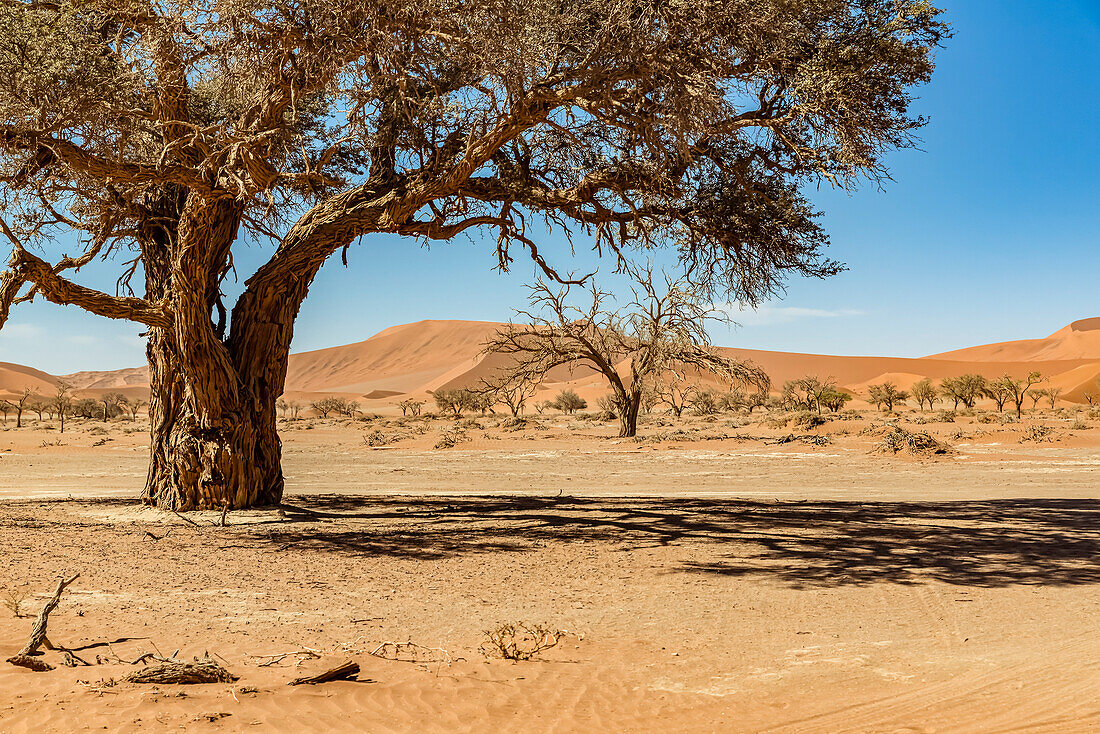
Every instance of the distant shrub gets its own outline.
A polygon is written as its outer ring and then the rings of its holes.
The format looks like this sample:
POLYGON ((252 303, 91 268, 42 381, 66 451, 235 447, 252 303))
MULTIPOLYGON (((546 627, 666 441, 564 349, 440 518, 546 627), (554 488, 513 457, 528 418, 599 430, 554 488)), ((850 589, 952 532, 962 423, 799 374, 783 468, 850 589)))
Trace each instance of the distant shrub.
POLYGON ((825 424, 827 419, 815 412, 809 411, 797 411, 791 418, 789 422, 791 426, 803 429, 812 429, 825 424))

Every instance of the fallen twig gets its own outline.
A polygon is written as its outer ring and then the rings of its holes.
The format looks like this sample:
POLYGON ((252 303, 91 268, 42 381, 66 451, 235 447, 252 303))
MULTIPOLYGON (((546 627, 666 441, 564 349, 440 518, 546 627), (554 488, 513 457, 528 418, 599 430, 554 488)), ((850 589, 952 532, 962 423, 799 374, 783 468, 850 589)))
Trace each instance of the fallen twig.
POLYGON ((360 671, 359 663, 349 660, 341 665, 316 675, 297 678, 289 682, 287 685, 316 684, 340 680, 346 680, 353 679, 360 671))
POLYGON ((431 662, 439 662, 450 664, 455 660, 448 651, 442 648, 436 648, 428 647, 409 641, 401 643, 387 641, 380 644, 368 654, 384 659, 394 661, 422 663, 431 662), (428 654, 428 659, 423 659, 420 655, 420 650, 428 654), (439 658, 433 654, 439 653, 439 658))
POLYGON ((198 523, 183 515, 177 511, 171 510, 172 513, 192 526, 201 534, 203 532, 202 528, 198 523))

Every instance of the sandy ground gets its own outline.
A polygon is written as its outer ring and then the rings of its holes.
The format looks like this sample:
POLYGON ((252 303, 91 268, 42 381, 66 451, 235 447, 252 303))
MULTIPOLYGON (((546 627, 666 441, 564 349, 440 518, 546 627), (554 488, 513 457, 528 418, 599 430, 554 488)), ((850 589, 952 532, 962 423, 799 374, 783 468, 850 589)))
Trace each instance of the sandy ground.
MULTIPOLYGON (((50 639, 72 648, 131 638, 77 652, 93 665, 36 673, 0 663, 0 732, 104 731, 901 732, 1094 731, 1100 729, 1100 486, 1100 426, 1046 415, 1006 425, 972 419, 916 426, 909 415, 902 424, 952 441, 959 454, 935 459, 873 454, 875 416, 832 422, 812 431, 766 426, 753 417, 648 421, 639 441, 615 439, 610 426, 555 416, 517 431, 483 418, 454 449, 431 448, 452 423, 303 421, 285 425, 287 508, 230 513, 224 528, 215 513, 195 513, 199 527, 132 502, 144 478, 145 438, 138 425, 77 423, 63 435, 39 426, 0 432, 0 599, 22 596, 27 613, 37 612, 59 572, 82 573, 50 620, 50 639), (212 654, 241 679, 235 684, 154 687, 118 682, 143 652, 172 655, 212 654), (522 620, 566 631, 558 645, 531 661, 511 663, 484 650, 485 630, 522 620), (362 666, 360 681, 289 687, 285 682, 351 658, 362 666), (429 647, 402 661, 370 655, 386 640, 429 647), (829 444, 773 441, 789 434, 829 436, 829 444), (1034 424, 1054 429, 1040 441, 1025 440, 1034 424)), ((33 620, 0 608, 0 659, 25 643, 33 620)))

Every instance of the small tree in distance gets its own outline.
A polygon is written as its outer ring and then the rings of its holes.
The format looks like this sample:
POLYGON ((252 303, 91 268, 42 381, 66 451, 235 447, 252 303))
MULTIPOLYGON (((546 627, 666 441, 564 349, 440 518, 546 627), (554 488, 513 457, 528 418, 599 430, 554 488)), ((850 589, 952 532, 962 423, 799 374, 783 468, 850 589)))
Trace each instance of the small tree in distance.
POLYGON ((1045 397, 1048 399, 1050 406, 1052 410, 1056 407, 1056 403, 1064 389, 1057 387, 1052 387, 1047 388, 1045 397))
POLYGON ((1032 371, 1024 378, 1017 379, 1013 378, 1007 374, 1004 375, 996 382, 1001 385, 1008 394, 1015 407, 1017 417, 1021 417, 1023 403, 1032 386, 1044 380, 1041 373, 1037 371, 1032 371))
POLYGON ((922 410, 931 410, 938 396, 938 393, 930 378, 925 378, 913 384, 910 393, 911 396, 922 410))
POLYGON ((550 404, 549 406, 562 412, 571 415, 587 407, 587 401, 580 397, 575 391, 568 389, 563 389, 550 404))
POLYGON ((411 398, 407 398, 398 404, 402 412, 402 416, 410 416, 415 417, 421 414, 424 402, 411 398))
POLYGON ((874 404, 879 408, 888 412, 892 412, 896 404, 903 403, 908 397, 908 393, 897 389, 897 386, 888 381, 881 384, 869 386, 869 402, 874 404))
POLYGON ((730 381, 767 385, 767 377, 761 370, 721 355, 710 347, 705 325, 708 320, 719 316, 689 272, 675 279, 665 274, 659 286, 651 269, 626 269, 632 280, 633 300, 622 308, 610 308, 611 295, 590 282, 586 289, 587 303, 582 309, 569 301, 570 286, 552 288, 540 278, 531 289, 531 309, 517 312, 527 325, 510 324, 489 341, 487 350, 514 358, 519 373, 543 375, 560 365, 587 365, 601 374, 611 387, 620 421, 620 437, 636 436, 638 414, 646 383, 671 375, 678 382, 684 382, 686 368, 714 373, 730 381))
POLYGON ((998 412, 1003 412, 1005 404, 1013 397, 1013 390, 1009 380, 1007 377, 988 382, 984 391, 984 395, 994 401, 998 412))
POLYGON ((58 418, 60 423, 60 433, 64 433, 65 419, 72 406, 71 384, 62 381, 57 384, 55 394, 52 399, 51 406, 58 418))

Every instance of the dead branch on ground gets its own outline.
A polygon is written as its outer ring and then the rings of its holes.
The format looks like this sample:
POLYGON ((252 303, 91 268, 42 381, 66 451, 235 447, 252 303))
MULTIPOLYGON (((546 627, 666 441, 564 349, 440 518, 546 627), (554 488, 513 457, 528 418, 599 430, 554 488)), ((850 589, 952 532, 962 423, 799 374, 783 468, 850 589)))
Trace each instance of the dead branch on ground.
POLYGON ((315 684, 340 680, 347 680, 354 679, 360 671, 359 663, 349 660, 341 665, 316 675, 297 678, 289 682, 288 685, 315 684))
POLYGON ((46 636, 49 614, 57 607, 64 589, 80 577, 79 573, 66 580, 64 577, 59 578, 53 596, 49 599, 40 612, 32 629, 31 637, 25 646, 14 656, 6 660, 11 664, 40 672, 51 670, 52 666, 42 661, 36 660, 35 656, 39 655, 39 647, 45 646, 49 649, 53 649, 46 636))

